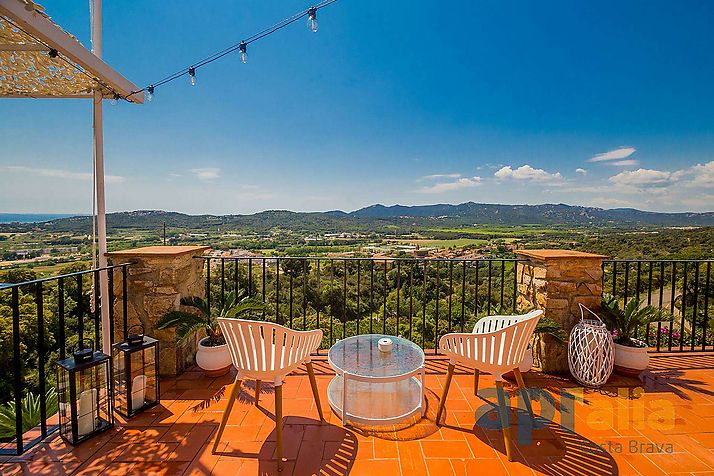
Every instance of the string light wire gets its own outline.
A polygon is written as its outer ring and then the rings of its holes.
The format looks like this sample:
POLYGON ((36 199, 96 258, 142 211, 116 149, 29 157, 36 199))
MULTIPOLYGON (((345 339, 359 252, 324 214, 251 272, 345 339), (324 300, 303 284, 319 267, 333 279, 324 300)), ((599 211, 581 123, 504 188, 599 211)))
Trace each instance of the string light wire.
POLYGON ((315 12, 326 7, 338 1, 339 0, 324 0, 312 6, 280 21, 271 26, 227 47, 191 64, 191 66, 182 69, 155 82, 150 85, 138 90, 131 92, 122 99, 127 99, 136 93, 147 91, 150 86, 153 92, 156 88, 173 81, 183 76, 190 74, 191 70, 195 74, 196 70, 236 51, 240 51, 241 45, 246 46, 254 42, 262 39, 288 26, 302 18, 306 17, 313 8, 315 12))

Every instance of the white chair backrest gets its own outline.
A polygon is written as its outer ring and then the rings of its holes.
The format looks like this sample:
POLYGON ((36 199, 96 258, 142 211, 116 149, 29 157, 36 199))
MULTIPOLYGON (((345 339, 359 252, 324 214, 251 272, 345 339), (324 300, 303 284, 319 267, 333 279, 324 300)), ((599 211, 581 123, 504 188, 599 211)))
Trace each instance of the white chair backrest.
POLYGON ((310 354, 318 349, 323 337, 322 330, 297 331, 272 323, 229 318, 218 318, 219 325, 227 343, 234 365, 241 377, 256 378, 262 380, 274 380, 277 386, 282 383, 282 378, 297 368, 301 364, 310 360, 310 354))
POLYGON ((474 333, 485 333, 497 331, 511 325, 531 318, 536 315, 540 315, 544 312, 541 310, 534 310, 522 315, 501 315, 487 316, 477 320, 472 331, 474 333))
POLYGON ((486 327, 493 330, 474 333, 453 333, 442 336, 439 343, 440 350, 450 358, 450 362, 454 364, 459 363, 490 373, 500 380, 503 374, 517 367, 521 361, 543 311, 537 310, 521 316, 508 316, 510 323, 496 322, 496 317, 500 320, 503 316, 494 316, 485 319, 490 319, 486 327))

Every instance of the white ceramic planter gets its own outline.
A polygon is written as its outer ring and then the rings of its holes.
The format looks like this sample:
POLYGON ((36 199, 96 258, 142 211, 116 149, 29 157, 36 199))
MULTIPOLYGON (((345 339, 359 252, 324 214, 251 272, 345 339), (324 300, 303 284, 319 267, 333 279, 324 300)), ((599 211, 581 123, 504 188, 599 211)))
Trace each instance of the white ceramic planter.
POLYGON ((643 371, 647 369, 649 362, 649 356, 647 347, 634 347, 626 346, 614 343, 615 353, 615 362, 614 367, 616 372, 622 375, 636 377, 640 375, 643 371))
POLYGON ((216 377, 226 374, 230 369, 232 362, 229 350, 226 344, 210 347, 203 344, 209 339, 205 338, 198 342, 198 347, 196 355, 196 364, 210 377, 216 377))

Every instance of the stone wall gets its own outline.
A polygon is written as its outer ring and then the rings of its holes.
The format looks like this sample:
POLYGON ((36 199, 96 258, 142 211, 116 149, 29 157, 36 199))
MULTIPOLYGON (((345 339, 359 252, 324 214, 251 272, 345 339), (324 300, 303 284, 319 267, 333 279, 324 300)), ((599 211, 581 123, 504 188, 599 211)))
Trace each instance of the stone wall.
MULTIPOLYGON (((145 334, 160 340, 160 374, 165 377, 178 375, 193 363, 196 349, 196 339, 190 339, 181 345, 175 341, 175 329, 157 330, 156 322, 169 311, 181 309, 180 298, 188 296, 205 296, 205 284, 202 276, 203 260, 194 258, 203 254, 209 247, 197 246, 158 246, 108 253, 113 264, 132 263, 127 269, 127 285, 128 307, 127 318, 129 326, 140 323, 145 327, 145 334)), ((122 279, 114 279, 114 296, 115 341, 123 340, 123 296, 122 279)))
MULTIPOLYGON (((580 318, 579 302, 596 312, 599 308, 602 294, 602 261, 605 256, 568 250, 516 250, 518 257, 527 261, 519 262, 517 269, 518 292, 517 305, 519 309, 536 308, 544 310, 546 316, 562 325, 567 335, 580 318)), ((535 362, 544 372, 551 373, 568 372, 567 349, 549 336, 540 336, 536 341, 534 349, 535 362)))

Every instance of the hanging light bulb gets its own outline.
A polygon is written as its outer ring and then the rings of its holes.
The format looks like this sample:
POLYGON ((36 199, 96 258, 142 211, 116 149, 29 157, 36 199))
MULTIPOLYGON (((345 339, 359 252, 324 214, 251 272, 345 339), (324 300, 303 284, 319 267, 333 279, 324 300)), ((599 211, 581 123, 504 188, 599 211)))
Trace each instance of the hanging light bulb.
POLYGON ((120 100, 120 95, 117 93, 115 93, 112 98, 111 97, 110 103, 112 106, 116 106, 118 103, 119 98, 120 100))
POLYGON ((147 93, 146 97, 149 102, 151 102, 153 99, 154 95, 154 91, 155 89, 153 85, 149 85, 147 89, 147 93))
POLYGON ((244 40, 239 45, 239 49, 242 63, 246 64, 247 62, 248 57, 247 52, 247 45, 244 40))
POLYGON ((317 8, 315 7, 310 7, 308 10, 307 24, 308 28, 312 30, 313 32, 317 32, 318 28, 318 23, 316 18, 317 14, 317 8))
POLYGON ((190 84, 193 86, 195 86, 197 82, 196 76, 195 73, 195 67, 191 66, 188 71, 190 79, 190 84))

